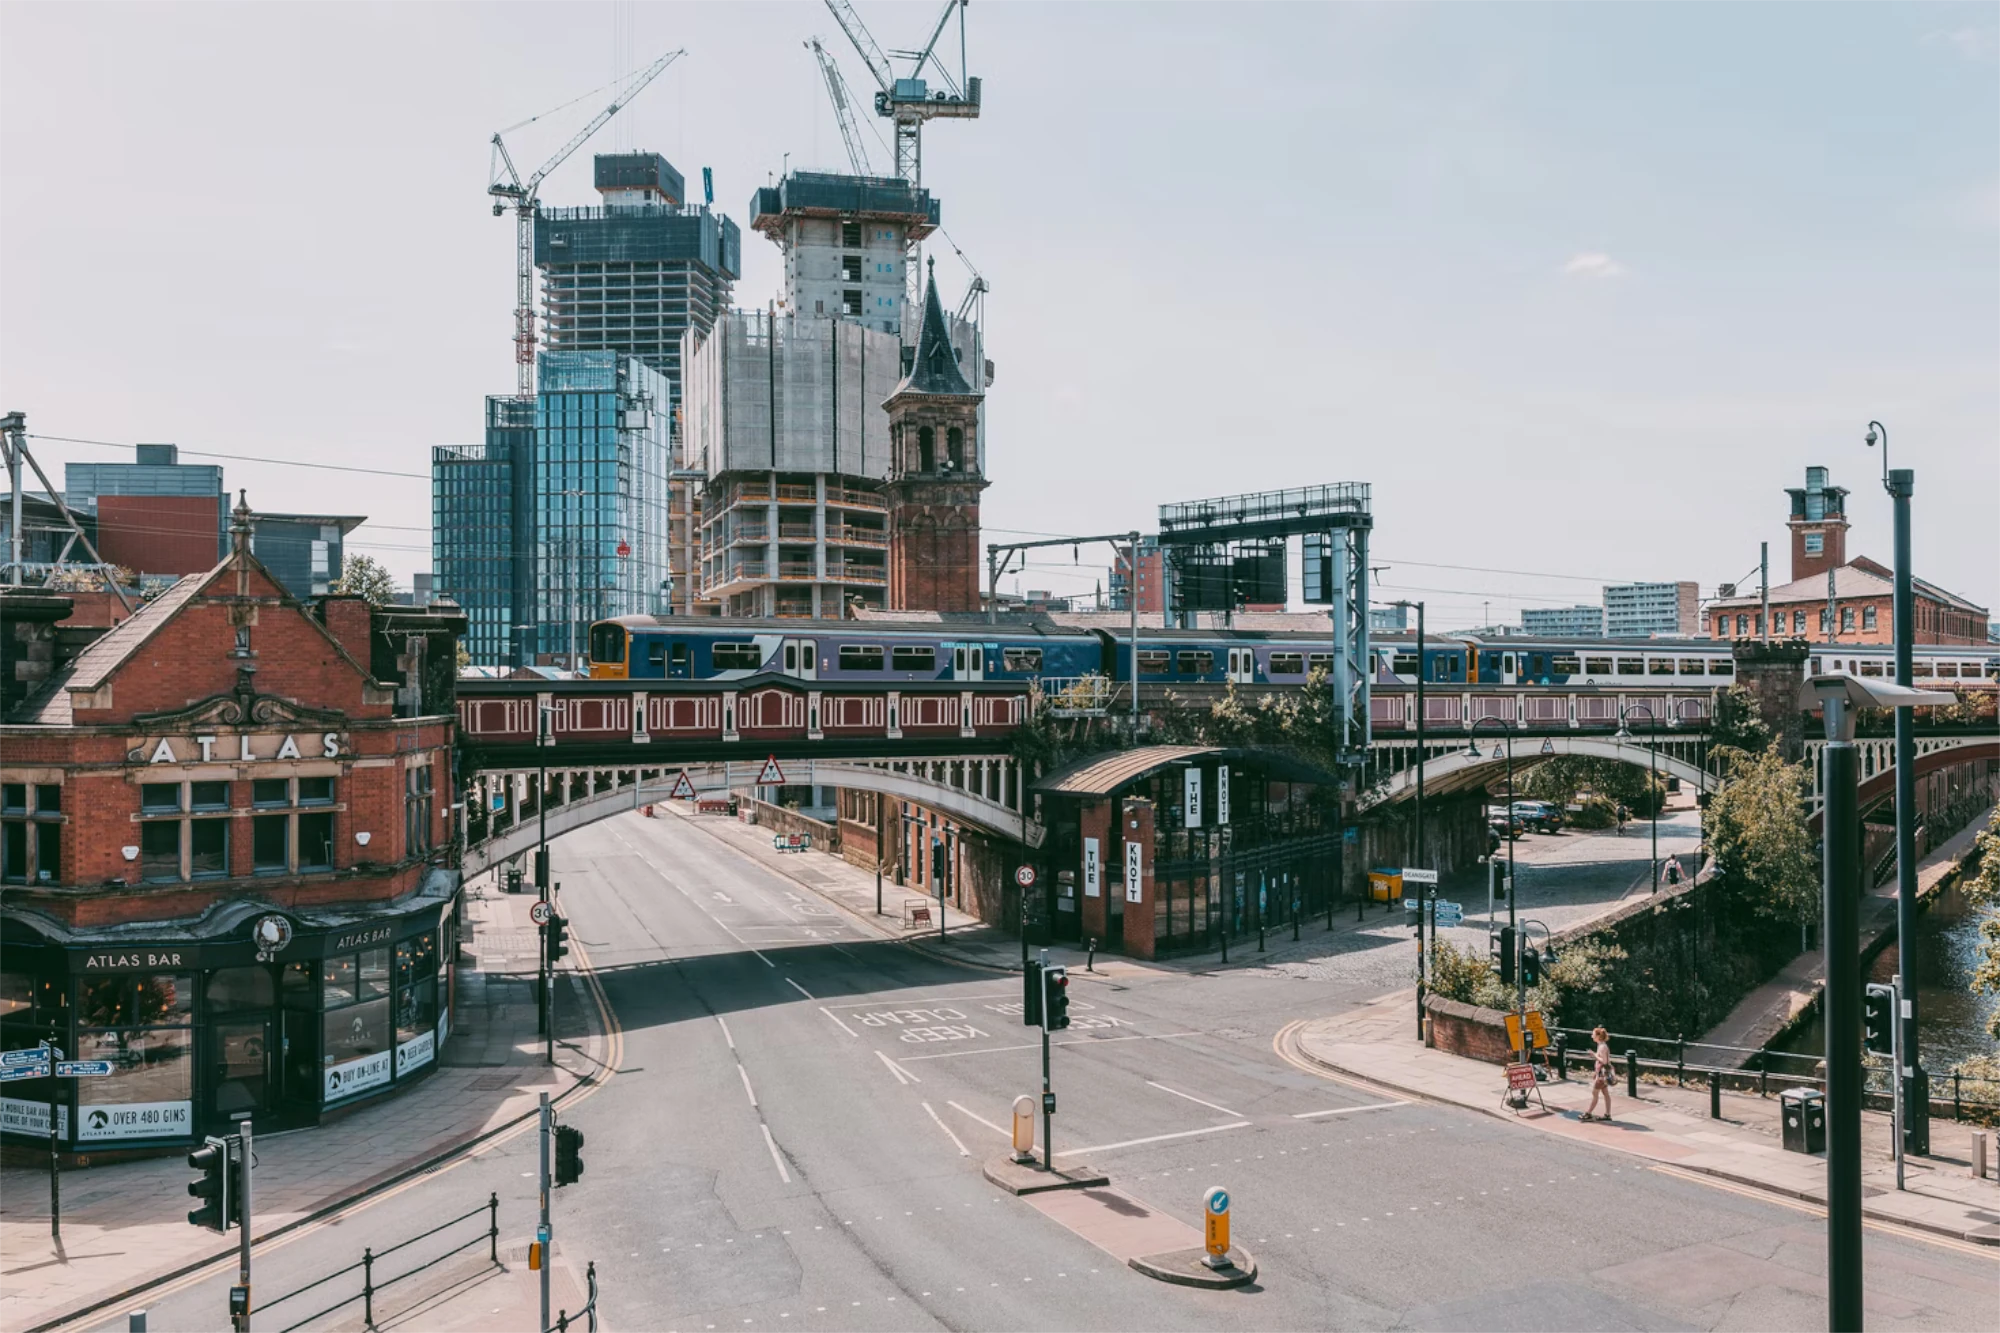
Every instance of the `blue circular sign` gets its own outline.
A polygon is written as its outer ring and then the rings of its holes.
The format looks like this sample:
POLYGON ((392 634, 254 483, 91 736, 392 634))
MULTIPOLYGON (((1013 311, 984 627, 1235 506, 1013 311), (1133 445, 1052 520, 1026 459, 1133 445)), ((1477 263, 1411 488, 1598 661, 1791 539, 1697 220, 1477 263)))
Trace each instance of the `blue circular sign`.
POLYGON ((1205 1201, 1207 1207, 1210 1212, 1220 1216, 1229 1210, 1229 1197, 1226 1191, 1220 1188, 1216 1188, 1209 1191, 1205 1201))

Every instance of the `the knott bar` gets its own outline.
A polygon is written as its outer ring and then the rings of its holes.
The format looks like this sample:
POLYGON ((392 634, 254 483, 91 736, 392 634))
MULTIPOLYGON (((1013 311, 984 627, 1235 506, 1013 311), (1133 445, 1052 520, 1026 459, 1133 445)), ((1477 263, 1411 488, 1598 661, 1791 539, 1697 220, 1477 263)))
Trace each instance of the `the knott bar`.
MULTIPOLYGON (((247 510, 238 508, 232 553, 208 573, 189 576, 127 616, 79 617, 75 598, 41 589, 0 590, 0 1049, 23 1050, 49 1039, 71 1059, 111 1061, 110 1076, 57 1080, 54 1095, 61 1146, 77 1155, 179 1147, 251 1115, 259 1128, 306 1124, 385 1095, 433 1070, 451 1025, 460 877, 448 862, 457 607, 379 607, 339 594, 302 603, 288 595, 249 550, 247 510)), ((0 1085, 0 1137, 46 1148, 51 1080, 21 1077, 0 1085)))

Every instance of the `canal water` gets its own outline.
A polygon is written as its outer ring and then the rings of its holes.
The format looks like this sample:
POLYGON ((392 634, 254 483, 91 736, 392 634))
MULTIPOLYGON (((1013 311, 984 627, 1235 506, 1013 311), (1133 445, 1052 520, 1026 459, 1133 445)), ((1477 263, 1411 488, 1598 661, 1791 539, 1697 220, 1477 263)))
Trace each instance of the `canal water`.
MULTIPOLYGON (((1980 926, 1992 911, 1973 906, 1955 884, 1936 895, 1918 918, 1915 949, 1920 1055, 1924 1067, 1931 1072, 1935 1091, 1940 1076, 1968 1056, 2000 1053, 2000 1044, 1987 1034, 1987 1023, 2000 1005, 2000 995, 1972 993, 1969 984, 1981 946, 1980 926)), ((1824 1052, 1824 1019, 1816 1008, 1812 1019, 1774 1042, 1771 1049, 1817 1055, 1824 1052)), ((1893 942, 1878 954, 1868 970, 1869 981, 1887 982, 1900 970, 1899 948, 1893 942)))

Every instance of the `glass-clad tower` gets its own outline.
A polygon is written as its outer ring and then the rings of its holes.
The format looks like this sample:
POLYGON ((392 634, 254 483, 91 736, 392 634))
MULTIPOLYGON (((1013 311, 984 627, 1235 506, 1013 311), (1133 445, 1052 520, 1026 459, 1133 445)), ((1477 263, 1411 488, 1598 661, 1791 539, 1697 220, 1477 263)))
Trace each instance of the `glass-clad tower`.
POLYGON ((466 643, 474 665, 581 661, 591 621, 618 615, 663 612, 666 606, 668 491, 671 452, 668 381, 637 358, 608 351, 542 352, 534 402, 489 397, 484 445, 439 447, 433 452, 434 562, 437 592, 460 601, 470 620, 466 643))

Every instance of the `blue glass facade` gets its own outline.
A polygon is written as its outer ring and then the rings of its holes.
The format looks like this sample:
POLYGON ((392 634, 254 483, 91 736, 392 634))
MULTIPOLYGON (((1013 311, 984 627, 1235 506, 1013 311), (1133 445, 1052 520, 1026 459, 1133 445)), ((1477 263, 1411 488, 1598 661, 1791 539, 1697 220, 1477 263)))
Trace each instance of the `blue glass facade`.
POLYGON ((584 654, 589 623, 602 617, 666 611, 670 390, 666 378, 636 358, 606 351, 545 352, 539 357, 537 395, 532 405, 509 398, 489 398, 484 445, 438 447, 433 454, 434 562, 437 593, 457 599, 469 618, 466 646, 475 665, 504 665, 584 654))

